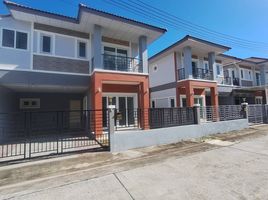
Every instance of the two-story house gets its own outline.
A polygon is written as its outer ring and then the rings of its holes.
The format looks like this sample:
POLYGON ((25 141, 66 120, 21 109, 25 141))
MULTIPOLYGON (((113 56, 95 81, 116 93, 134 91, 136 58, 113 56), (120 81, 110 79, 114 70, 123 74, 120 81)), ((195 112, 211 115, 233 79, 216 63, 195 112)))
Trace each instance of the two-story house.
POLYGON ((195 104, 200 104, 201 106, 210 105, 218 106, 218 84, 223 82, 224 78, 222 59, 217 57, 217 55, 222 54, 231 48, 190 36, 187 36, 163 50, 149 59, 150 88, 151 100, 151 107, 191 107, 195 104))
MULTIPOLYGON (((91 8, 81 4, 79 6, 78 16, 74 18, 31 8, 8 1, 4 1, 11 15, 0 16, 0 102, 0 112, 16 112, 28 110, 40 111, 63 110, 104 110, 110 105, 114 105, 122 114, 118 125, 122 126, 134 124, 133 111, 138 108, 143 109, 149 108, 149 86, 147 46, 167 31, 164 29, 126 18, 91 8)), ((147 112, 142 112, 140 121, 142 128, 148 128, 148 116, 147 112)), ((106 123, 106 119, 100 120, 102 116, 95 116, 96 127, 102 128, 106 123)), ((70 117, 70 124, 75 123, 81 119, 75 117, 70 117)))
POLYGON ((266 103, 268 74, 268 60, 263 58, 254 58, 242 59, 222 54, 231 48, 203 40, 191 36, 187 36, 155 55, 149 59, 150 88, 151 102, 151 107, 190 107, 197 103, 203 106, 232 105, 247 102, 251 104, 262 104, 266 103))
POLYGON ((243 59, 231 56, 223 55, 219 55, 220 58, 223 58, 224 70, 224 80, 223 84, 219 85, 218 88, 220 96, 220 104, 226 105, 227 104, 240 104, 245 101, 251 104, 264 104, 266 103, 268 72, 268 60, 263 58, 257 58, 253 57, 245 59, 243 59))

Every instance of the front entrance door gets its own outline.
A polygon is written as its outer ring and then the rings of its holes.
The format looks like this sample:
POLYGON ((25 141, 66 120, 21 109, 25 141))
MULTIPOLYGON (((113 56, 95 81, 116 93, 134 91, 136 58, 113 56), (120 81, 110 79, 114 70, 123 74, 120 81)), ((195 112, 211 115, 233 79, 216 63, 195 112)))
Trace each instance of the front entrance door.
MULTIPOLYGON (((125 127, 134 126, 135 124, 135 116, 137 115, 135 107, 136 109, 137 107, 137 96, 133 94, 134 95, 118 95, 108 94, 110 95, 105 95, 102 97, 103 103, 103 108, 104 110, 108 108, 108 105, 115 105, 117 113, 118 113, 116 122, 115 123, 117 127, 125 127)), ((107 118, 105 117, 103 117, 103 123, 104 127, 107 127, 107 118)))
POLYGON ((81 111, 80 113, 81 107, 81 101, 79 100, 71 100, 70 103, 70 107, 69 122, 70 128, 79 128, 81 124, 81 111))

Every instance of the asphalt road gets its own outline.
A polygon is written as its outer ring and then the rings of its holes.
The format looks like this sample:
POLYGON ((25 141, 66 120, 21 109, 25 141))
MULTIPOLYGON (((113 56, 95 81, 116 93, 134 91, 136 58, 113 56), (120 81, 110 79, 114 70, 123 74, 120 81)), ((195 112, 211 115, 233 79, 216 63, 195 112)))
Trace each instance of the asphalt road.
MULTIPOLYGON (((7 199, 40 200, 44 199, 53 200, 63 199, 78 200, 82 199, 99 200, 129 200, 134 199, 138 200, 173 199, 196 199, 200 200, 207 199, 227 200, 237 199, 241 200, 246 199, 259 199, 263 200, 268 199, 268 125, 261 130, 261 136, 255 137, 240 141, 237 138, 235 143, 229 142, 225 143, 215 142, 218 147, 184 156, 174 156, 159 162, 153 162, 147 165, 135 167, 118 172, 114 172, 101 176, 92 177, 85 180, 80 180, 59 185, 52 185, 36 189, 29 190, 29 185, 21 188, 21 192, 10 194, 0 195, 2 199, 7 199)), ((60 181, 54 178, 53 182, 60 181)), ((71 178, 75 179, 76 175, 71 178)))

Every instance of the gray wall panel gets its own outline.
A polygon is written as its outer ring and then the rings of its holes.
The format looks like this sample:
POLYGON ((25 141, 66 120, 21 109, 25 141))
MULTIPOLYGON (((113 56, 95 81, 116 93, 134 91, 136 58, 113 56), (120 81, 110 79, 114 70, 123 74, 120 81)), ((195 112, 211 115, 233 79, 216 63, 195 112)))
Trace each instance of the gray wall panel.
POLYGON ((61 72, 80 73, 85 74, 89 74, 89 61, 77 60, 62 58, 52 57, 46 56, 34 55, 33 58, 33 69, 37 70, 54 71, 61 72))

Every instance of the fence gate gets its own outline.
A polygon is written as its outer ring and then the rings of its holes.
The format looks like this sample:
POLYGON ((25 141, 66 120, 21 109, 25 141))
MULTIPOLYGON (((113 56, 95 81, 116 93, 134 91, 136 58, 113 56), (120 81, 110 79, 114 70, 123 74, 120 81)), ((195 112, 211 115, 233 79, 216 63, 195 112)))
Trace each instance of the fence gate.
POLYGON ((258 124, 268 123, 268 118, 267 120, 268 112, 268 105, 249 105, 248 108, 248 118, 249 122, 251 125, 258 124))
POLYGON ((81 151, 92 151, 109 150, 109 134, 108 130, 104 130, 98 123, 108 116, 107 110, 79 110, 77 111, 67 111, 33 112, 4 113, 0 113, 0 163, 2 162, 33 158, 36 157, 48 156, 81 151))

